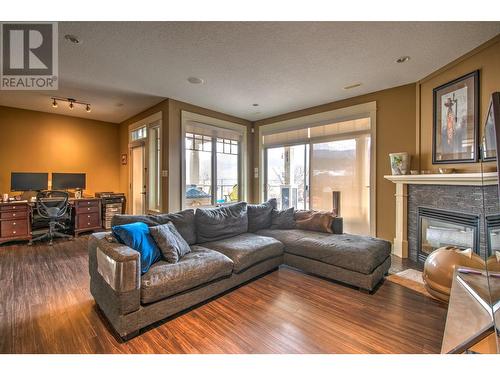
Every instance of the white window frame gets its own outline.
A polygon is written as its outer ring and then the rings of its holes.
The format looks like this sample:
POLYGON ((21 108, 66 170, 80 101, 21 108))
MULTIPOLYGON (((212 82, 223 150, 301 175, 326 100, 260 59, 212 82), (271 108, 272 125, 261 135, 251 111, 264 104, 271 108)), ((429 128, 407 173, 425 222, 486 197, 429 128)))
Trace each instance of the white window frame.
MULTIPOLYGON (((376 169, 376 113, 377 107, 375 101, 366 103, 310 115, 295 118, 260 126, 257 129, 259 167, 262 172, 266 172, 265 157, 265 147, 263 143, 263 136, 265 135, 301 129, 364 118, 370 118, 370 128, 369 133, 371 138, 370 149, 370 232, 372 236, 376 235, 376 169)), ((265 180, 266 176, 262 173, 258 174, 258 184, 259 188, 258 195, 259 201, 263 200, 265 196, 265 180)), ((317 143, 323 141, 323 139, 313 140, 305 139, 303 143, 317 143)), ((324 140, 335 138, 331 136, 327 136, 324 140)), ((361 132, 352 132, 355 134, 361 132)), ((348 134, 342 134, 343 137, 348 134)), ((310 145, 310 153, 312 147, 310 145)))
MULTIPOLYGON (((238 169, 239 177, 239 199, 246 202, 248 193, 248 179, 247 175, 248 167, 247 152, 246 154, 247 144, 247 134, 248 130, 247 126, 207 116, 195 113, 185 111, 181 111, 181 197, 181 208, 184 209, 188 208, 186 204, 186 154, 185 139, 187 124, 190 122, 196 122, 223 129, 233 130, 241 134, 241 140, 239 146, 239 153, 238 158, 239 162, 238 169)), ((216 183, 216 167, 213 162, 212 179, 216 183)), ((203 207, 212 207, 222 205, 213 203, 203 207)), ((212 145, 212 152, 217 152, 212 145)), ((217 137, 214 138, 216 143, 217 137)), ((214 197, 216 195, 214 191, 214 197)))
MULTIPOLYGON (((163 202, 163 188, 162 177, 164 149, 162 143, 163 127, 162 116, 162 112, 158 112, 129 125, 128 130, 129 135, 128 137, 129 161, 131 157, 131 149, 136 146, 145 146, 145 160, 144 162, 147 169, 146 171, 145 178, 148 194, 149 194, 149 175, 150 171, 149 164, 149 150, 150 144, 149 133, 149 129, 153 127, 158 127, 157 123, 159 123, 160 147, 160 174, 158 177, 160 180, 160 191, 156 192, 159 194, 159 210, 153 210, 149 209, 149 196, 144 200, 145 207, 143 212, 156 214, 162 212, 163 202), (132 132, 142 127, 146 127, 146 137, 136 140, 132 140, 132 132)), ((132 175, 132 164, 130 161, 129 166, 129 197, 132 197, 132 185, 131 181, 132 175)))

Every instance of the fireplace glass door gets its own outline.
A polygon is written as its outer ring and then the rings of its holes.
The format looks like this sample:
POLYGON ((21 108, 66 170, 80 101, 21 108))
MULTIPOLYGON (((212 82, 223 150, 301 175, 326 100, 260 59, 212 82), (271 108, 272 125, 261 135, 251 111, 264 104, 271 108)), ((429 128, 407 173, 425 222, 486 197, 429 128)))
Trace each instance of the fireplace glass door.
POLYGON ((419 208, 419 222, 418 255, 419 261, 424 262, 428 255, 438 248, 448 246, 453 246, 462 249, 471 249, 475 252, 479 252, 478 233, 479 218, 477 216, 460 213, 423 208, 419 208))

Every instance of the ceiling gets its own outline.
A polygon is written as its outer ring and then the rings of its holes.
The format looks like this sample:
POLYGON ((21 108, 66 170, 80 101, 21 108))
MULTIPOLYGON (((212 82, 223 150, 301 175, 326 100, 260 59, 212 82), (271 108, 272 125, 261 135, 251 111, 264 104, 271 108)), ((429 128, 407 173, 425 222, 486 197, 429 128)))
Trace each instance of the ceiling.
POLYGON ((57 113, 112 122, 120 122, 159 102, 168 97, 253 121, 296 110, 417 81, 500 33, 500 22, 60 22, 59 27, 59 91, 0 91, 0 105, 57 113), (51 107, 50 96, 70 97, 92 104, 92 113, 87 113, 80 107, 71 111, 62 103, 57 110, 51 107), (74 34, 81 40, 81 44, 73 44, 64 39, 64 34, 74 34), (204 79, 205 84, 195 85, 188 82, 187 78, 192 76, 204 79), (412 56, 405 64, 396 64, 395 59, 404 55, 412 56), (342 88, 357 83, 363 84, 349 91, 342 88))

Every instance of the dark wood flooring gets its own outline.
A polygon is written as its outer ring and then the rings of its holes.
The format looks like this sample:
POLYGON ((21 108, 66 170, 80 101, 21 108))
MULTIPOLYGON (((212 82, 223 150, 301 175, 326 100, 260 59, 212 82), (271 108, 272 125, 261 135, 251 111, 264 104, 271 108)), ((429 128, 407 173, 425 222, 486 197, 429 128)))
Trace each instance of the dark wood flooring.
POLYGON ((389 281, 384 282, 373 295, 365 294, 355 289, 306 274, 283 266, 279 269, 192 310, 152 327, 136 338, 124 343, 113 334, 90 295, 86 244, 87 238, 83 237, 73 241, 59 241, 52 247, 41 244, 30 247, 23 245, 0 246, 0 353, 439 353, 445 321, 446 306, 433 300, 389 281))

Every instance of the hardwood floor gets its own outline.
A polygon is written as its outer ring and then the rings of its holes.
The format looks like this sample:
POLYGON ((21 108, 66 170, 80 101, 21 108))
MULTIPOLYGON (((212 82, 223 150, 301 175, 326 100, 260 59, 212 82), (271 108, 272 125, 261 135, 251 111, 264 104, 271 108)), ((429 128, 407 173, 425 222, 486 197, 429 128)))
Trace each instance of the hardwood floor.
POLYGON ((156 325, 137 337, 125 343, 115 337, 90 295, 86 244, 87 238, 83 237, 71 242, 56 242, 53 247, 40 244, 34 246, 16 245, 0 247, 0 353, 439 353, 446 315, 447 306, 386 280, 373 295, 365 294, 355 289, 306 274, 283 266, 279 269, 192 310, 156 325))

